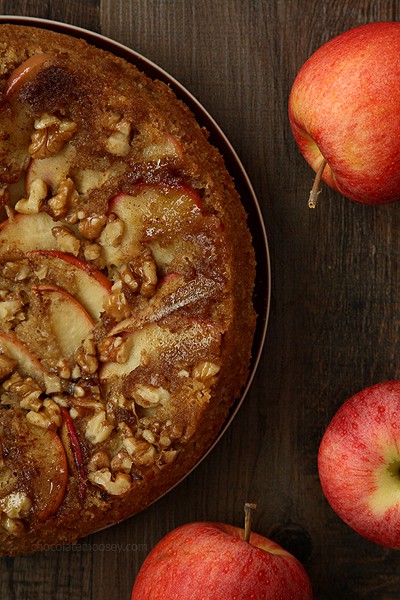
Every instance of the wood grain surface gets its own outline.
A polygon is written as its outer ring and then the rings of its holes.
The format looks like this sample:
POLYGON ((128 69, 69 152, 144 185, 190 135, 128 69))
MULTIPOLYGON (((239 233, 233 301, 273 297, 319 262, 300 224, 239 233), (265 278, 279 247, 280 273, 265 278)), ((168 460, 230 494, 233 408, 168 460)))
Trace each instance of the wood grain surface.
POLYGON ((266 345, 253 385, 235 420, 214 450, 180 485, 141 514, 73 545, 29 556, 0 559, 0 600, 129 600, 135 575, 148 552, 162 536, 177 525, 196 520, 216 520, 242 525, 244 501, 255 501, 258 506, 253 529, 275 539, 299 557, 310 574, 316 600, 400 600, 400 553, 379 547, 358 536, 333 513, 323 496, 318 479, 316 457, 322 433, 339 405, 356 391, 383 380, 400 377, 399 353, 400 255, 400 204, 383 207, 370 207, 352 203, 325 187, 318 208, 312 212, 306 206, 313 175, 294 144, 287 118, 287 100, 295 75, 309 55, 329 38, 351 27, 376 20, 400 20, 400 3, 381 0, 318 1, 314 0, 0 0, 0 14, 35 16, 62 21, 99 32, 129 46, 161 66, 189 89, 214 117, 233 144, 248 173, 259 200, 269 238, 272 272, 272 298, 266 345))

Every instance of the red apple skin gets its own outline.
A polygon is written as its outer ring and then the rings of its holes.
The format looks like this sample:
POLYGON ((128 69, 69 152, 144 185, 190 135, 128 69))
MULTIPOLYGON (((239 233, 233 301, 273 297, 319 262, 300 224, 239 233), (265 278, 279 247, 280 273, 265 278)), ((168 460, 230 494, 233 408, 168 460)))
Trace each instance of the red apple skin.
POLYGON ((356 394, 342 405, 331 421, 323 436, 318 453, 318 470, 323 491, 333 510, 352 528, 367 539, 380 545, 395 549, 400 549, 400 381, 389 381, 372 386, 356 394))
POLYGON ((42 53, 33 55, 16 68, 10 75, 5 88, 4 95, 7 98, 17 93, 21 86, 35 76, 39 70, 43 67, 45 63, 50 63, 53 59, 52 55, 42 53))
POLYGON ((184 525, 170 532, 155 546, 145 560, 136 579, 132 593, 132 600, 173 600, 186 598, 192 600, 266 600, 311 600, 313 596, 310 581, 303 567, 296 558, 275 543, 253 532, 249 543, 244 540, 244 530, 239 528, 219 523, 196 522, 184 525))
POLYGON ((352 29, 330 40, 311 55, 299 72, 294 82, 289 99, 289 118, 294 137, 304 157, 316 172, 324 156, 329 164, 324 168, 323 178, 329 185, 351 200, 367 204, 383 204, 400 200, 400 22, 376 22, 352 29))
POLYGON ((90 264, 70 254, 56 250, 43 250, 39 249, 37 250, 33 250, 27 253, 28 256, 43 256, 44 258, 57 259, 71 265, 76 268, 81 270, 93 278, 109 292, 110 292, 112 283, 101 271, 90 264))

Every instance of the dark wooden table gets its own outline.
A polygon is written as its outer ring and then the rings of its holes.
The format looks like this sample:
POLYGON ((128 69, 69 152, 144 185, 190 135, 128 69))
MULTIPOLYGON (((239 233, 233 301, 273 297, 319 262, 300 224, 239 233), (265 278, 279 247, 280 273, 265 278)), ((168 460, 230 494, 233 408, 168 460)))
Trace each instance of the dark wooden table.
POLYGON ((274 538, 302 559, 310 575, 317 600, 398 600, 400 596, 400 554, 369 543, 343 524, 326 503, 318 481, 316 458, 321 435, 338 406, 356 391, 382 380, 400 377, 399 353, 400 255, 400 204, 378 208, 354 204, 325 187, 319 207, 311 212, 306 205, 313 175, 297 150, 290 131, 287 116, 288 95, 295 76, 304 61, 318 46, 342 31, 370 21, 400 19, 400 5, 390 0, 347 0, 335 1, 295 0, 23 0, 0 0, 0 14, 33 16, 62 21, 99 32, 129 46, 157 63, 187 87, 215 118, 233 144, 249 175, 261 205, 269 240, 273 280, 270 318, 265 348, 252 388, 232 425, 212 453, 180 485, 141 514, 74 545, 31 556, 0 559, 0 600, 128 600, 135 576, 145 556, 162 536, 178 525, 195 520, 220 520, 241 526, 244 500, 258 503, 254 528, 260 533, 274 538))

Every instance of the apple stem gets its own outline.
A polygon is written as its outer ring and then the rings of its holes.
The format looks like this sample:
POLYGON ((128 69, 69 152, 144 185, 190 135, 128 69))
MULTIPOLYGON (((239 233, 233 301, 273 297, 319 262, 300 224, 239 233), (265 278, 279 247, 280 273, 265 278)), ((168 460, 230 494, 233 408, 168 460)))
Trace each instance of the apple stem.
POLYGON ((244 538, 246 542, 250 542, 251 530, 252 512, 257 508, 256 504, 246 502, 244 506, 245 518, 245 531, 244 538))
POLYGON ((320 192, 320 184, 322 175, 325 167, 327 163, 327 161, 324 157, 321 162, 315 177, 314 182, 310 194, 308 202, 308 208, 315 208, 317 201, 317 197, 320 192))

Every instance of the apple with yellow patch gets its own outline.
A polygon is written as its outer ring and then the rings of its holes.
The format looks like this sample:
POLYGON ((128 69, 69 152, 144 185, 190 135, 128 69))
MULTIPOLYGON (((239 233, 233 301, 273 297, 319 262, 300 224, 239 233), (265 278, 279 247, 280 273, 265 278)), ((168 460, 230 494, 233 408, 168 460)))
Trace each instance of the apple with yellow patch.
MULTIPOLYGON (((296 142, 308 163, 331 186, 349 199, 367 204, 382 204, 400 200, 400 22, 374 22, 349 30, 330 40, 313 53, 300 70, 294 82, 289 99, 289 119, 296 142)), ((315 193, 310 200, 315 204, 315 193)))
POLYGON ((369 540, 383 546, 400 550, 400 381, 388 381, 369 387, 350 398, 340 407, 330 423, 321 441, 318 458, 318 466, 320 479, 324 493, 332 508, 350 527, 369 540))

